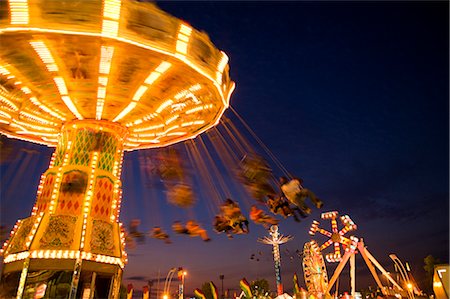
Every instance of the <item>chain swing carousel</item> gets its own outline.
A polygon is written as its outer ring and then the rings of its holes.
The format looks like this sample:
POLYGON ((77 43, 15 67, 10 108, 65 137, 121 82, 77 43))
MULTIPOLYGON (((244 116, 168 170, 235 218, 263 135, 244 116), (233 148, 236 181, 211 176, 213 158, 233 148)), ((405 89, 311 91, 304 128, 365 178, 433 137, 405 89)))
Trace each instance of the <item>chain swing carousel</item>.
POLYGON ((234 86, 228 75, 228 56, 214 47, 205 33, 198 32, 185 23, 159 10, 154 4, 119 0, 89 1, 11 0, 1 2, 0 42, 0 132, 6 136, 56 148, 47 171, 42 174, 34 206, 29 217, 18 221, 3 249, 2 296, 24 298, 35 295, 47 298, 76 298, 88 295, 93 288, 100 297, 118 298, 122 270, 127 260, 124 248, 124 235, 119 219, 122 192, 120 180, 124 151, 162 147, 193 138, 217 124, 226 109, 234 86))

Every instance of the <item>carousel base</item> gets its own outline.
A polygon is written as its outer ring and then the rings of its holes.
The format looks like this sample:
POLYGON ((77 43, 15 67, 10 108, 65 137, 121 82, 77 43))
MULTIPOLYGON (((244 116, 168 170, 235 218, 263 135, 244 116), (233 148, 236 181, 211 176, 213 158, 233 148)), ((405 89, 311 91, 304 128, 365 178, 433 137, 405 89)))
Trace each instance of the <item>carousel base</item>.
POLYGON ((57 260, 45 259, 29 259, 28 271, 25 271, 26 277, 22 290, 20 290, 21 278, 24 272, 23 270, 26 266, 26 261, 20 261, 4 264, 0 284, 0 298, 47 298, 51 299, 62 298, 118 298, 121 282, 122 269, 116 265, 105 264, 91 261, 83 261, 77 265, 76 260, 71 260, 61 259, 57 260))

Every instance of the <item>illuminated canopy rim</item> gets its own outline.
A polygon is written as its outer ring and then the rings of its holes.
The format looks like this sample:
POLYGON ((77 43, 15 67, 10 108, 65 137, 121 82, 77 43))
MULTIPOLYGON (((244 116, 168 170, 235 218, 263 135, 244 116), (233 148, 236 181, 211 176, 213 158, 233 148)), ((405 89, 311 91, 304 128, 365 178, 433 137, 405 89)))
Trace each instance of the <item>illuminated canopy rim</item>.
POLYGON ((7 136, 56 147, 63 124, 75 120, 92 119, 115 122, 127 128, 129 133, 124 143, 125 150, 165 146, 194 137, 215 125, 229 104, 229 100, 235 84, 229 79, 228 56, 214 47, 206 34, 193 29, 187 24, 163 12, 153 4, 126 0, 82 1, 32 0, 26 1, 11 0, 0 5, 3 17, 0 21, 0 32, 2 41, 0 45, 0 132, 7 136))

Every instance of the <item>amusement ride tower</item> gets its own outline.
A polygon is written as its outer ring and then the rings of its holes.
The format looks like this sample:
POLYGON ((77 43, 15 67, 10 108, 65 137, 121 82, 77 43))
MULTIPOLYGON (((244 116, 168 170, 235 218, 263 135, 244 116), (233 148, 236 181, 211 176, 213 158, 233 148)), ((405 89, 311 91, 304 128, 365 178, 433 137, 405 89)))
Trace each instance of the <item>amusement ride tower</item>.
POLYGON ((7 296, 43 298, 74 298, 92 296, 93 292, 111 298, 118 298, 122 270, 127 260, 124 248, 124 236, 119 219, 122 192, 120 178, 124 151, 162 147, 192 138, 216 125, 229 104, 234 85, 228 74, 228 56, 214 47, 205 33, 196 31, 188 24, 173 17, 158 9, 154 4, 127 0, 58 1, 54 0, 10 0, 0 2, 1 17, 0 22, 0 133, 15 138, 56 148, 47 171, 42 174, 34 206, 29 217, 18 221, 3 248, 2 295, 7 296))

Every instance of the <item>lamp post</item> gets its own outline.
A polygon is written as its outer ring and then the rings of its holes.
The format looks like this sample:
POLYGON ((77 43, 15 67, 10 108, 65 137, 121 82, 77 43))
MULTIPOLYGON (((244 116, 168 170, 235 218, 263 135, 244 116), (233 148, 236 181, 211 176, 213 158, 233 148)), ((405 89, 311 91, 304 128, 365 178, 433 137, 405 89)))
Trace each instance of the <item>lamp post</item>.
POLYGON ((221 281, 221 298, 224 298, 224 293, 223 289, 224 291, 223 284, 224 276, 222 273, 219 277, 219 278, 221 281))

